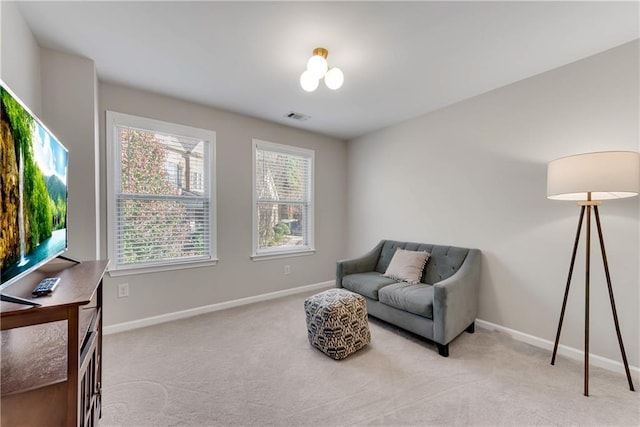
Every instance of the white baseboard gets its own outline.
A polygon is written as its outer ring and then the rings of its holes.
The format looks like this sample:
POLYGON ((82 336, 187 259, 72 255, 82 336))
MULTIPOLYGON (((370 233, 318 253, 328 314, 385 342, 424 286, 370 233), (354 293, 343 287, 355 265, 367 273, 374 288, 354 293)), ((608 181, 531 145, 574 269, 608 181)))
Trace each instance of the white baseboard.
POLYGON ((107 326, 103 327, 103 334, 107 335, 131 330, 199 315, 253 303, 270 300, 296 294, 314 291, 329 288, 335 285, 335 281, 328 281, 315 284, 303 286, 285 290, 268 293, 250 297, 190 309, 146 318, 107 326))
MULTIPOLYGON (((537 347, 549 350, 551 356, 553 349, 554 343, 550 341, 499 325, 476 318, 476 325, 479 327, 504 333, 519 341, 524 342, 537 347)), ((596 355, 590 353, 589 357, 590 365, 625 374, 623 363, 596 355)), ((557 354, 579 361, 584 361, 584 351, 560 344, 558 348, 557 354)), ((640 368, 630 365, 630 370, 635 380, 640 376, 640 368)))

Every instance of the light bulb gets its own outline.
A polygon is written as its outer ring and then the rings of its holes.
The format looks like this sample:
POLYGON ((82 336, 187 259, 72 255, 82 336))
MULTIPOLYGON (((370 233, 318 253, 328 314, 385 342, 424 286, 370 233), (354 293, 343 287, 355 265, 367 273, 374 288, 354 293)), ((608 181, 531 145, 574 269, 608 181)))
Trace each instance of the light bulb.
POLYGON ((308 92, 312 92, 316 90, 319 84, 319 79, 314 76, 314 75, 307 70, 301 74, 300 80, 300 84, 303 89, 308 92))
POLYGON ((315 78, 319 80, 326 74, 328 69, 328 65, 326 59, 319 55, 313 55, 308 61, 307 65, 307 69, 315 78))
POLYGON ((324 79, 326 86, 330 89, 335 90, 339 88, 343 85, 344 80, 344 76, 342 72, 339 68, 333 67, 326 74, 324 79))

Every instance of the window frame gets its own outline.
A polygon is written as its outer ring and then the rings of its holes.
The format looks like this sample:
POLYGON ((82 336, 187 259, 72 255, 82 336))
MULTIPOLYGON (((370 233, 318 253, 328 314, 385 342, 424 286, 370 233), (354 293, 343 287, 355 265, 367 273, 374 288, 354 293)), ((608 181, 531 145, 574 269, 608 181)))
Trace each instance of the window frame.
POLYGON ((255 261, 282 258, 311 255, 315 254, 315 245, 314 241, 315 229, 314 210, 315 212, 315 196, 314 192, 315 178, 315 151, 308 149, 266 141, 254 138, 252 141, 252 248, 251 259, 255 261), (307 226, 307 245, 301 248, 289 248, 259 249, 258 201, 256 184, 257 172, 256 168, 257 152, 259 149, 303 157, 309 159, 309 170, 307 186, 308 193, 307 226))
POLYGON ((216 265, 218 261, 217 254, 217 239, 216 160, 216 132, 209 130, 133 115, 106 110, 106 132, 107 218, 106 231, 108 256, 111 261, 109 271, 110 276, 128 275, 216 265), (209 208, 209 255, 204 259, 191 260, 185 259, 162 260, 143 264, 123 265, 118 263, 117 256, 118 229, 117 227, 116 194, 120 184, 121 172, 120 142, 117 138, 117 126, 121 126, 199 139, 207 142, 205 152, 209 159, 205 172, 209 183, 208 194, 209 208))

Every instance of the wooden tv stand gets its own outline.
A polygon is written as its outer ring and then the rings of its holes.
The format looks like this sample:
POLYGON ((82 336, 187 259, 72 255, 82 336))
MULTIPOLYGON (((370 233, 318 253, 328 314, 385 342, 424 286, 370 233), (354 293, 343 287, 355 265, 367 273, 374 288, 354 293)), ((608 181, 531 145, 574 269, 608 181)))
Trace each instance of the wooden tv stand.
POLYGON ((0 425, 57 426, 97 426, 101 413, 102 337, 102 280, 109 261, 88 261, 70 266, 68 262, 53 261, 2 290, 9 295, 31 299, 31 292, 44 277, 60 277, 61 281, 52 295, 33 299, 42 306, 36 307, 5 302, 0 302, 1 356, 0 425))

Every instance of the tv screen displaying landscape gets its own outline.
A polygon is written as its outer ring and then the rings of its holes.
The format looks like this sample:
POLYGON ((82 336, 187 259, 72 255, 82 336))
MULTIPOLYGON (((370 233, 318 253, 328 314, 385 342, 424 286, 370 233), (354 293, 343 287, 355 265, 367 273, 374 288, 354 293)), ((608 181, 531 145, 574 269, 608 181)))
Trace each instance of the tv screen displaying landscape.
POLYGON ((67 246, 67 177, 68 153, 65 147, 57 139, 1 81, 0 83, 1 113, 0 132, 0 288, 4 287, 66 250, 67 246))

